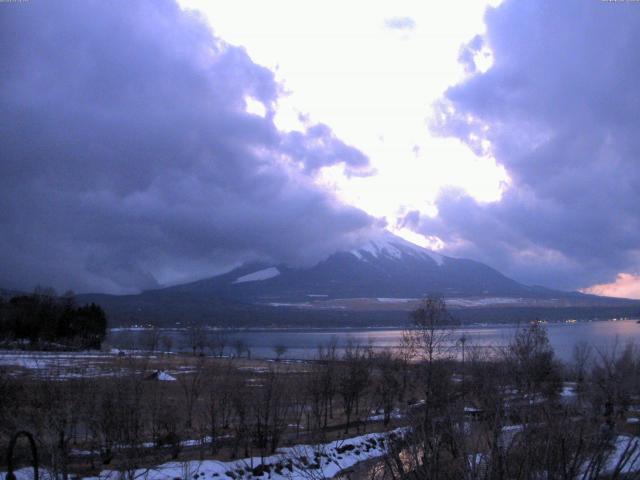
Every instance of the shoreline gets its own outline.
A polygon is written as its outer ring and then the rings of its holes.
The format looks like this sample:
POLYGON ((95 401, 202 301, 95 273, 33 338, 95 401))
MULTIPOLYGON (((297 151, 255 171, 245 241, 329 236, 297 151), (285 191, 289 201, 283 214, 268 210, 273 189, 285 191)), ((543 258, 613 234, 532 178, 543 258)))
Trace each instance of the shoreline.
MULTIPOLYGON (((198 325, 198 327, 210 332, 240 333, 245 332, 318 332, 381 331, 414 330, 410 325, 378 326, 329 326, 325 327, 305 326, 287 326, 223 327, 203 325, 198 325)), ((108 328, 108 332, 149 332, 154 331, 169 332, 186 332, 191 327, 185 326, 159 327, 153 326, 137 326, 121 326, 108 328)), ((529 321, 524 322, 509 322, 505 323, 499 322, 493 323, 483 322, 460 324, 451 324, 443 325, 442 328, 452 328, 456 330, 474 328, 512 328, 533 323, 529 321)), ((551 326, 585 324, 583 323, 604 322, 631 321, 640 322, 640 318, 594 318, 592 319, 548 320, 541 320, 540 323, 551 326)))

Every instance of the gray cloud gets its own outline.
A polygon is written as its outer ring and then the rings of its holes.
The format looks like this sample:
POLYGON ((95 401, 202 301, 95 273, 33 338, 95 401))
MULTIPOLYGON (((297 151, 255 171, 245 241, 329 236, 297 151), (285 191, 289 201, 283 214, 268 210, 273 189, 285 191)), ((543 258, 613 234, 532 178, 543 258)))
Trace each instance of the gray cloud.
MULTIPOLYGON (((508 0, 486 14, 487 36, 483 41, 493 50, 494 64, 486 73, 477 73, 445 92, 439 121, 434 127, 440 134, 459 137, 480 153, 483 139, 491 141, 491 153, 507 170, 513 182, 501 201, 482 205, 459 191, 444 191, 438 202, 439 215, 434 219, 424 216, 406 220, 418 230, 445 240, 448 253, 479 258, 526 282, 571 288, 614 280, 618 272, 640 271, 640 119, 637 114, 640 109, 640 56, 636 53, 640 38, 640 11, 637 4, 574 0, 529 2, 508 0)), ((460 53, 469 72, 475 72, 472 57, 484 43, 476 38, 460 53)))
POLYGON ((184 13, 171 0, 133 2, 64 1, 56 2, 33 1, 0 6, 0 117, 0 286, 29 288, 40 282, 60 288, 121 292, 205 276, 243 260, 260 257, 289 262, 304 262, 345 241, 352 234, 371 225, 374 220, 361 211, 341 204, 311 181, 313 173, 324 166, 343 163, 350 174, 361 174, 369 169, 368 159, 356 149, 341 142, 326 125, 309 125, 305 133, 282 133, 273 124, 273 109, 280 91, 271 71, 253 63, 244 50, 217 39, 198 16, 184 13), (266 118, 245 112, 247 96, 264 103, 266 118))

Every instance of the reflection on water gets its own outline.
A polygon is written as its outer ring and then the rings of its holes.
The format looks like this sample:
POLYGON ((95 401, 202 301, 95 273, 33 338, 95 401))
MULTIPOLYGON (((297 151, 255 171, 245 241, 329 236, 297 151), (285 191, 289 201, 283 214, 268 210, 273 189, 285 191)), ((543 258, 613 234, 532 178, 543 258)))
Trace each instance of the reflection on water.
MULTIPOLYGON (((319 346, 335 342, 338 348, 342 348, 350 341, 363 345, 369 345, 375 348, 393 348, 400 344, 402 336, 402 329, 351 329, 303 330, 294 330, 256 330, 226 331, 221 335, 220 331, 208 330, 202 333, 199 346, 206 351, 213 351, 222 337, 225 345, 225 353, 232 354, 240 344, 247 347, 254 358, 274 358, 276 355, 275 346, 282 346, 287 349, 281 358, 294 358, 305 359, 314 357, 319 346)), ((546 325, 550 342, 559 357, 566 360, 571 358, 573 348, 577 343, 586 342, 597 348, 603 349, 633 341, 640 344, 640 324, 633 320, 621 320, 619 321, 602 321, 550 324, 546 325)), ((167 346, 174 351, 189 351, 192 347, 188 334, 183 330, 169 329, 161 330, 155 334, 148 330, 129 330, 115 329, 110 332, 108 343, 116 348, 137 349, 148 349, 154 342, 157 349, 164 350, 167 346)), ((463 335, 467 337, 466 346, 497 347, 506 345, 517 330, 517 326, 475 326, 456 329, 451 336, 452 345, 463 335)))

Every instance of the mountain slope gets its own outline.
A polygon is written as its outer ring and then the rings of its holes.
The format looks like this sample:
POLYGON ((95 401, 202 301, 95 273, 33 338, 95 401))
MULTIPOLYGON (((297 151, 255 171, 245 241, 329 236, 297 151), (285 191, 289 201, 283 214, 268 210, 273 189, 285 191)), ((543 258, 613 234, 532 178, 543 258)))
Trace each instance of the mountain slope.
POLYGON ((315 265, 307 268, 290 268, 284 265, 248 264, 218 277, 169 288, 163 291, 188 292, 195 294, 208 294, 246 302, 287 301, 291 302, 314 298, 375 298, 384 297, 413 298, 431 294, 438 294, 448 297, 467 296, 509 296, 532 297, 546 294, 543 289, 526 286, 508 278, 497 271, 481 263, 470 260, 446 257, 413 244, 386 232, 353 250, 337 252, 315 265))
POLYGON ((606 308, 606 315, 634 315, 640 302, 600 297, 572 292, 563 292, 520 284, 490 267, 476 261, 446 257, 408 242, 387 231, 350 250, 336 252, 315 265, 297 268, 267 263, 250 263, 218 276, 190 283, 125 296, 105 295, 82 295, 81 301, 95 301, 104 306, 115 323, 128 324, 144 322, 159 323, 186 323, 191 321, 228 325, 292 325, 352 324, 368 325, 385 323, 397 324, 407 318, 407 311, 413 309, 420 298, 430 293, 445 296, 450 309, 483 310, 481 315, 464 314, 477 321, 508 320, 516 316, 503 313, 508 307, 513 314, 518 309, 519 320, 544 316, 551 318, 571 318, 591 315, 599 309, 606 308), (558 309, 566 309, 564 316, 557 313, 558 309))

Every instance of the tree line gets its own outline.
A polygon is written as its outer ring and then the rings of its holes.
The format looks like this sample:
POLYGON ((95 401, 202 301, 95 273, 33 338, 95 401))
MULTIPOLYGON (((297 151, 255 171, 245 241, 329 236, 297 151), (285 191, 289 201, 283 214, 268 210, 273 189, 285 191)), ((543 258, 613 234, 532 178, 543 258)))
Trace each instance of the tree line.
POLYGON ((70 292, 58 297, 52 289, 37 288, 32 294, 15 296, 6 301, 0 298, 0 340, 7 346, 23 345, 32 348, 80 348, 99 349, 107 331, 107 318, 102 308, 94 303, 82 306, 77 306, 74 295, 70 292))

